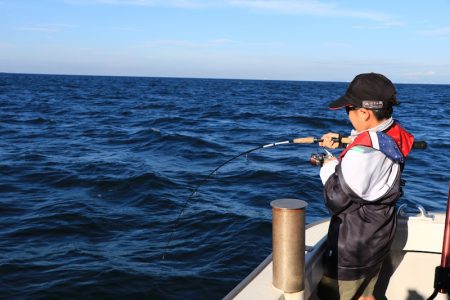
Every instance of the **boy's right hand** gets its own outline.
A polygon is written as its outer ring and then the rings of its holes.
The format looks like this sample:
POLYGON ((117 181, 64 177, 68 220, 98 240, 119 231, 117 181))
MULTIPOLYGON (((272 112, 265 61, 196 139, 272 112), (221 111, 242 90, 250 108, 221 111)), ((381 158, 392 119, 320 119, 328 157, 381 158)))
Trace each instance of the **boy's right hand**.
POLYGON ((339 147, 340 143, 337 141, 333 141, 333 138, 339 138, 339 134, 330 132, 321 137, 321 138, 323 141, 319 143, 320 146, 332 149, 335 149, 339 147))

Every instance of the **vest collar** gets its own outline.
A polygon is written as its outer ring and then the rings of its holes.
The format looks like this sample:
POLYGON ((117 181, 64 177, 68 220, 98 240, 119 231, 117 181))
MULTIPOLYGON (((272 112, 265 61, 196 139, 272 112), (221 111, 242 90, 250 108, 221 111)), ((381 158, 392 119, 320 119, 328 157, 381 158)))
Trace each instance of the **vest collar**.
POLYGON ((350 136, 350 137, 352 141, 360 134, 367 131, 372 132, 377 132, 384 131, 391 127, 394 122, 393 118, 391 116, 390 118, 381 123, 374 127, 366 130, 362 131, 359 132, 354 129, 352 129, 350 136))

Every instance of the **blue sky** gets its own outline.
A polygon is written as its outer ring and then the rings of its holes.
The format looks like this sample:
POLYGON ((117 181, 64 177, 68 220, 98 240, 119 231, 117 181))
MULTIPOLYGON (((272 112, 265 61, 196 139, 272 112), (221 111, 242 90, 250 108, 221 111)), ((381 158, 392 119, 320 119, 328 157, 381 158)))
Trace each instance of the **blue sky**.
POLYGON ((341 81, 350 81, 356 74, 371 71, 383 73, 397 83, 450 83, 450 0, 422 1, 397 1, 379 0, 375 1, 279 0, 51 0, 0 0, 0 72, 104 75, 262 79, 341 81))

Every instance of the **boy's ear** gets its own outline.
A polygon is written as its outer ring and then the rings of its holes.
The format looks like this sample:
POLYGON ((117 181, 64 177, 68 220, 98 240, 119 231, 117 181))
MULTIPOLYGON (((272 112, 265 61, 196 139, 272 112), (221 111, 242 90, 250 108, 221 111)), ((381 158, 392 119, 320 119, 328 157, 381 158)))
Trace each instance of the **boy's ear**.
POLYGON ((364 108, 361 108, 360 111, 361 115, 360 113, 361 118, 365 121, 367 121, 372 117, 374 117, 372 111, 364 108))

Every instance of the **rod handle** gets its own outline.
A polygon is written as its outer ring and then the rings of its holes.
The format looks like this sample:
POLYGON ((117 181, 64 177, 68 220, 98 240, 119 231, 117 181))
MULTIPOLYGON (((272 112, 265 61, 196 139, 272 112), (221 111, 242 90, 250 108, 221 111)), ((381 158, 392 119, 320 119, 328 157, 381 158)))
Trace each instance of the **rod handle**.
POLYGON ((427 143, 424 141, 414 141, 413 145, 413 149, 426 149, 427 147, 427 143))
MULTIPOLYGON (((311 137, 306 137, 302 138, 297 138, 293 140, 293 143, 309 144, 314 143, 322 142, 323 140, 323 139, 311 137)), ((349 144, 351 141, 352 140, 348 137, 342 137, 339 141, 339 138, 335 137, 337 138, 333 138, 333 141, 337 142, 341 141, 340 142, 344 144, 349 144)))
POLYGON ((305 137, 303 138, 297 138, 293 140, 293 143, 308 144, 314 143, 317 142, 317 139, 313 137, 305 137))

